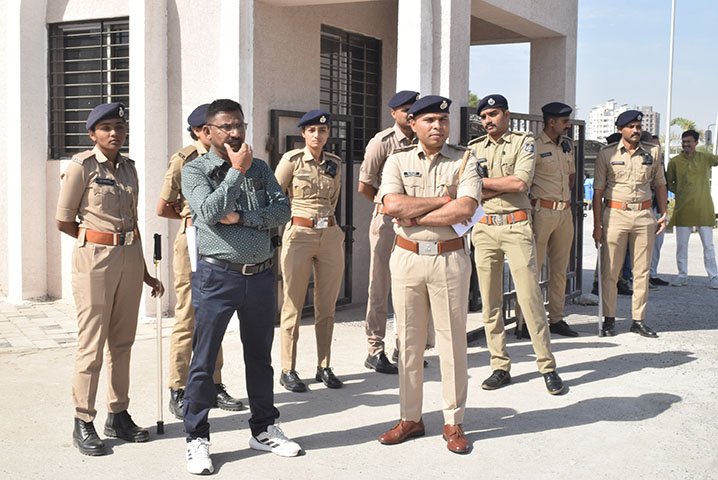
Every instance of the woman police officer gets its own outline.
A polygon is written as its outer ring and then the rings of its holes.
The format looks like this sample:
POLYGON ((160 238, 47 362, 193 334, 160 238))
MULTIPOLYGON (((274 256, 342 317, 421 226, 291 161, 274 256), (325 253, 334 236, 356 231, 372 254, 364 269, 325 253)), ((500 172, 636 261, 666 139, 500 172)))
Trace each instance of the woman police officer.
POLYGON ((330 113, 319 110, 313 110, 306 113, 298 124, 305 142, 305 148, 288 151, 281 159, 274 173, 282 189, 288 190, 291 201, 292 217, 283 234, 281 261, 284 298, 281 316, 282 371, 279 383, 289 391, 302 392, 307 389, 296 371, 296 355, 301 315, 312 269, 314 274, 314 294, 315 328, 318 361, 315 379, 322 382, 329 388, 342 388, 342 383, 334 374, 330 366, 331 349, 336 301, 340 290, 344 267, 344 233, 336 221, 334 214, 339 197, 341 181, 341 159, 335 155, 323 151, 329 136, 330 113))
POLYGON ((135 336, 143 280, 152 290, 152 296, 163 295, 164 289, 160 281, 149 275, 145 265, 137 222, 138 176, 133 161, 119 154, 127 135, 124 104, 119 103, 97 105, 89 114, 86 124, 89 136, 95 145, 93 149, 75 155, 61 177, 62 181, 56 215, 57 229, 76 239, 72 260, 72 285, 78 320, 78 344, 72 383, 72 392, 75 409, 73 443, 83 454, 95 456, 106 454, 105 446, 94 429, 93 421, 96 415, 95 402, 104 346, 107 342, 107 360, 108 382, 107 403, 108 415, 104 430, 105 435, 133 442, 146 442, 149 437, 148 431, 136 425, 127 413, 131 349, 135 336))

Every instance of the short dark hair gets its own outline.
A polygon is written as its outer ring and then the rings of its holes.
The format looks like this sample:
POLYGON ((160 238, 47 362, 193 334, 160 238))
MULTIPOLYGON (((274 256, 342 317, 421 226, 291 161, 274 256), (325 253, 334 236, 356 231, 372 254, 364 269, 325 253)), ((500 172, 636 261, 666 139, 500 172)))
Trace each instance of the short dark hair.
POLYGON ((689 129, 684 132, 681 136, 682 139, 689 136, 695 138, 693 139, 697 142, 699 139, 699 133, 693 129, 689 129))
POLYGON ((228 99, 217 99, 212 102, 209 106, 206 113, 206 120, 209 124, 218 112, 230 112, 239 111, 244 118, 244 114, 241 106, 238 102, 228 99))
POLYGON ((192 128, 189 129, 189 134, 192 139, 192 140, 197 141, 198 139, 197 135, 194 132, 192 128))

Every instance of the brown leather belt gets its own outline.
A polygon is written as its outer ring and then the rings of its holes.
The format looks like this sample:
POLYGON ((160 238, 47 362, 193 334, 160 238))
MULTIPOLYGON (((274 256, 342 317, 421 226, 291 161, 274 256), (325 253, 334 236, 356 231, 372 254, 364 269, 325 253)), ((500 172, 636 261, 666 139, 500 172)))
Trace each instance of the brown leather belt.
POLYGON ((622 202, 610 200, 606 200, 606 206, 610 208, 622 210, 626 210, 637 211, 641 210, 650 209, 652 205, 652 201, 648 200, 641 202, 632 203, 630 202, 622 202))
POLYGON ((433 242, 429 241, 422 241, 416 242, 409 240, 397 235, 395 238, 395 244, 399 247, 417 254, 426 255, 438 255, 444 253, 462 249, 464 248, 464 238, 460 237, 450 240, 433 242))
POLYGON ((564 210, 570 207, 570 201, 554 201, 542 199, 531 199, 531 205, 534 206, 538 203, 542 209, 543 208, 557 210, 564 210))
MULTIPOLYGON (((292 220, 292 225, 296 225, 304 227, 314 228, 315 226, 314 220, 309 218, 293 216, 291 222, 292 220)), ((328 217, 328 226, 330 227, 336 225, 336 221, 334 216, 330 216, 332 217, 328 217)))
POLYGON ((255 264, 245 264, 233 263, 207 256, 200 256, 200 259, 210 264, 243 274, 243 275, 248 276, 254 275, 262 272, 272 267, 273 261, 271 257, 263 262, 255 264))
POLYGON ((484 215, 479 221, 479 223, 490 225, 506 225, 528 220, 528 214, 526 210, 519 210, 508 214, 484 215))
POLYGON ((132 231, 128 232, 115 233, 95 231, 83 228, 85 241, 87 242, 104 245, 113 246, 131 245, 137 239, 139 239, 139 231, 136 229, 132 231))

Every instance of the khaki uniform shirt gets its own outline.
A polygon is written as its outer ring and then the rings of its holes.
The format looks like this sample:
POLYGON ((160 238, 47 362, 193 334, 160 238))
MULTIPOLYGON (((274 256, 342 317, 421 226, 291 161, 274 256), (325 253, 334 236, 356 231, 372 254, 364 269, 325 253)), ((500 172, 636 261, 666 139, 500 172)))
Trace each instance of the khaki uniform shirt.
POLYGON ((193 160, 199 156, 207 153, 207 150, 201 141, 197 140, 193 145, 187 146, 178 151, 170 158, 168 168, 166 172, 160 194, 160 197, 169 204, 173 203, 179 198, 182 202, 181 217, 186 218, 191 216, 189 204, 182 193, 181 186, 181 171, 183 166, 188 162, 193 160))
MULTIPOLYGON (((535 144, 533 136, 529 133, 508 131, 495 142, 489 135, 482 136, 470 142, 469 147, 477 158, 480 165, 485 164, 488 170, 488 178, 495 178, 512 175, 525 182, 527 186, 531 186, 535 164, 535 144)), ((528 194, 524 192, 507 192, 485 200, 482 205, 486 214, 505 214, 520 210, 526 210, 531 208, 528 194)))
POLYGON ((301 217, 313 219, 317 216, 333 216, 340 194, 341 180, 341 158, 329 152, 323 152, 321 160, 317 162, 313 157, 309 150, 305 148, 292 150, 284 154, 276 168, 275 175, 283 191, 288 191, 291 202, 291 215, 301 217), (332 162, 335 166, 331 167, 332 162))
MULTIPOLYGON (((382 171, 387 158, 394 150, 411 145, 412 139, 406 137, 400 128, 396 125, 381 131, 374 136, 366 146, 364 158, 360 168, 359 181, 363 183, 371 185, 377 189, 380 187, 382 178, 382 171)), ((373 201, 381 204, 378 194, 373 201)))
POLYGON ((622 141, 603 147, 598 154, 595 167, 594 190, 605 190, 604 195, 605 199, 629 203, 637 203, 651 200, 653 187, 667 184, 662 163, 658 157, 659 149, 656 145, 639 143, 635 152, 631 154, 622 141))
MULTIPOLYGON (((386 194, 401 194, 421 198, 436 197, 448 195, 454 199, 467 196, 480 202, 481 182, 474 155, 469 155, 460 178, 459 173, 467 150, 463 147, 451 145, 446 142, 441 150, 432 158, 426 155, 420 145, 413 145, 395 151, 387 160, 384 168, 383 179, 378 196, 381 200, 386 194)), ((457 238, 457 234, 450 225, 436 227, 422 226, 402 227, 395 224, 395 232, 405 238, 414 241, 439 241, 457 238)))
POLYGON ((530 188, 530 194, 532 198, 566 202, 571 200, 571 190, 569 186, 569 176, 576 173, 575 162, 575 153, 571 139, 563 135, 559 140, 559 144, 554 143, 543 130, 536 141, 535 171, 532 184, 530 188), (564 152, 563 145, 565 141, 570 148, 570 152, 564 152))
POLYGON ((79 227, 91 230, 114 233, 133 231, 137 226, 138 175, 133 161, 118 154, 116 165, 109 161, 96 145, 92 150, 83 152, 74 156, 61 176, 61 188, 56 213, 56 220, 66 222, 79 221, 79 227))

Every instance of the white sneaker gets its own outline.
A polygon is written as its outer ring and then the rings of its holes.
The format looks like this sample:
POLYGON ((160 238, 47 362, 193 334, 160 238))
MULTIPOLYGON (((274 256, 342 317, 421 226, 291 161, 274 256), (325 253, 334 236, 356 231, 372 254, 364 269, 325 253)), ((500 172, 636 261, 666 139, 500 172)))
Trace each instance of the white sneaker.
POLYGON ((718 289, 718 276, 714 277, 709 280, 709 288, 714 289, 718 289))
POLYGON ((187 463, 187 469, 191 474, 206 475, 213 473, 214 469, 209 450, 210 442, 204 438, 196 438, 187 443, 186 457, 187 463))
POLYGON ((682 277, 678 276, 671 284, 671 286, 677 286, 677 287, 681 286, 685 286, 688 284, 687 279, 686 277, 682 277))
POLYGON ((293 457, 298 455, 302 448, 295 442, 287 438, 279 426, 275 424, 267 426, 267 431, 255 436, 250 437, 249 442, 250 448, 261 451, 270 451, 282 457, 293 457))

